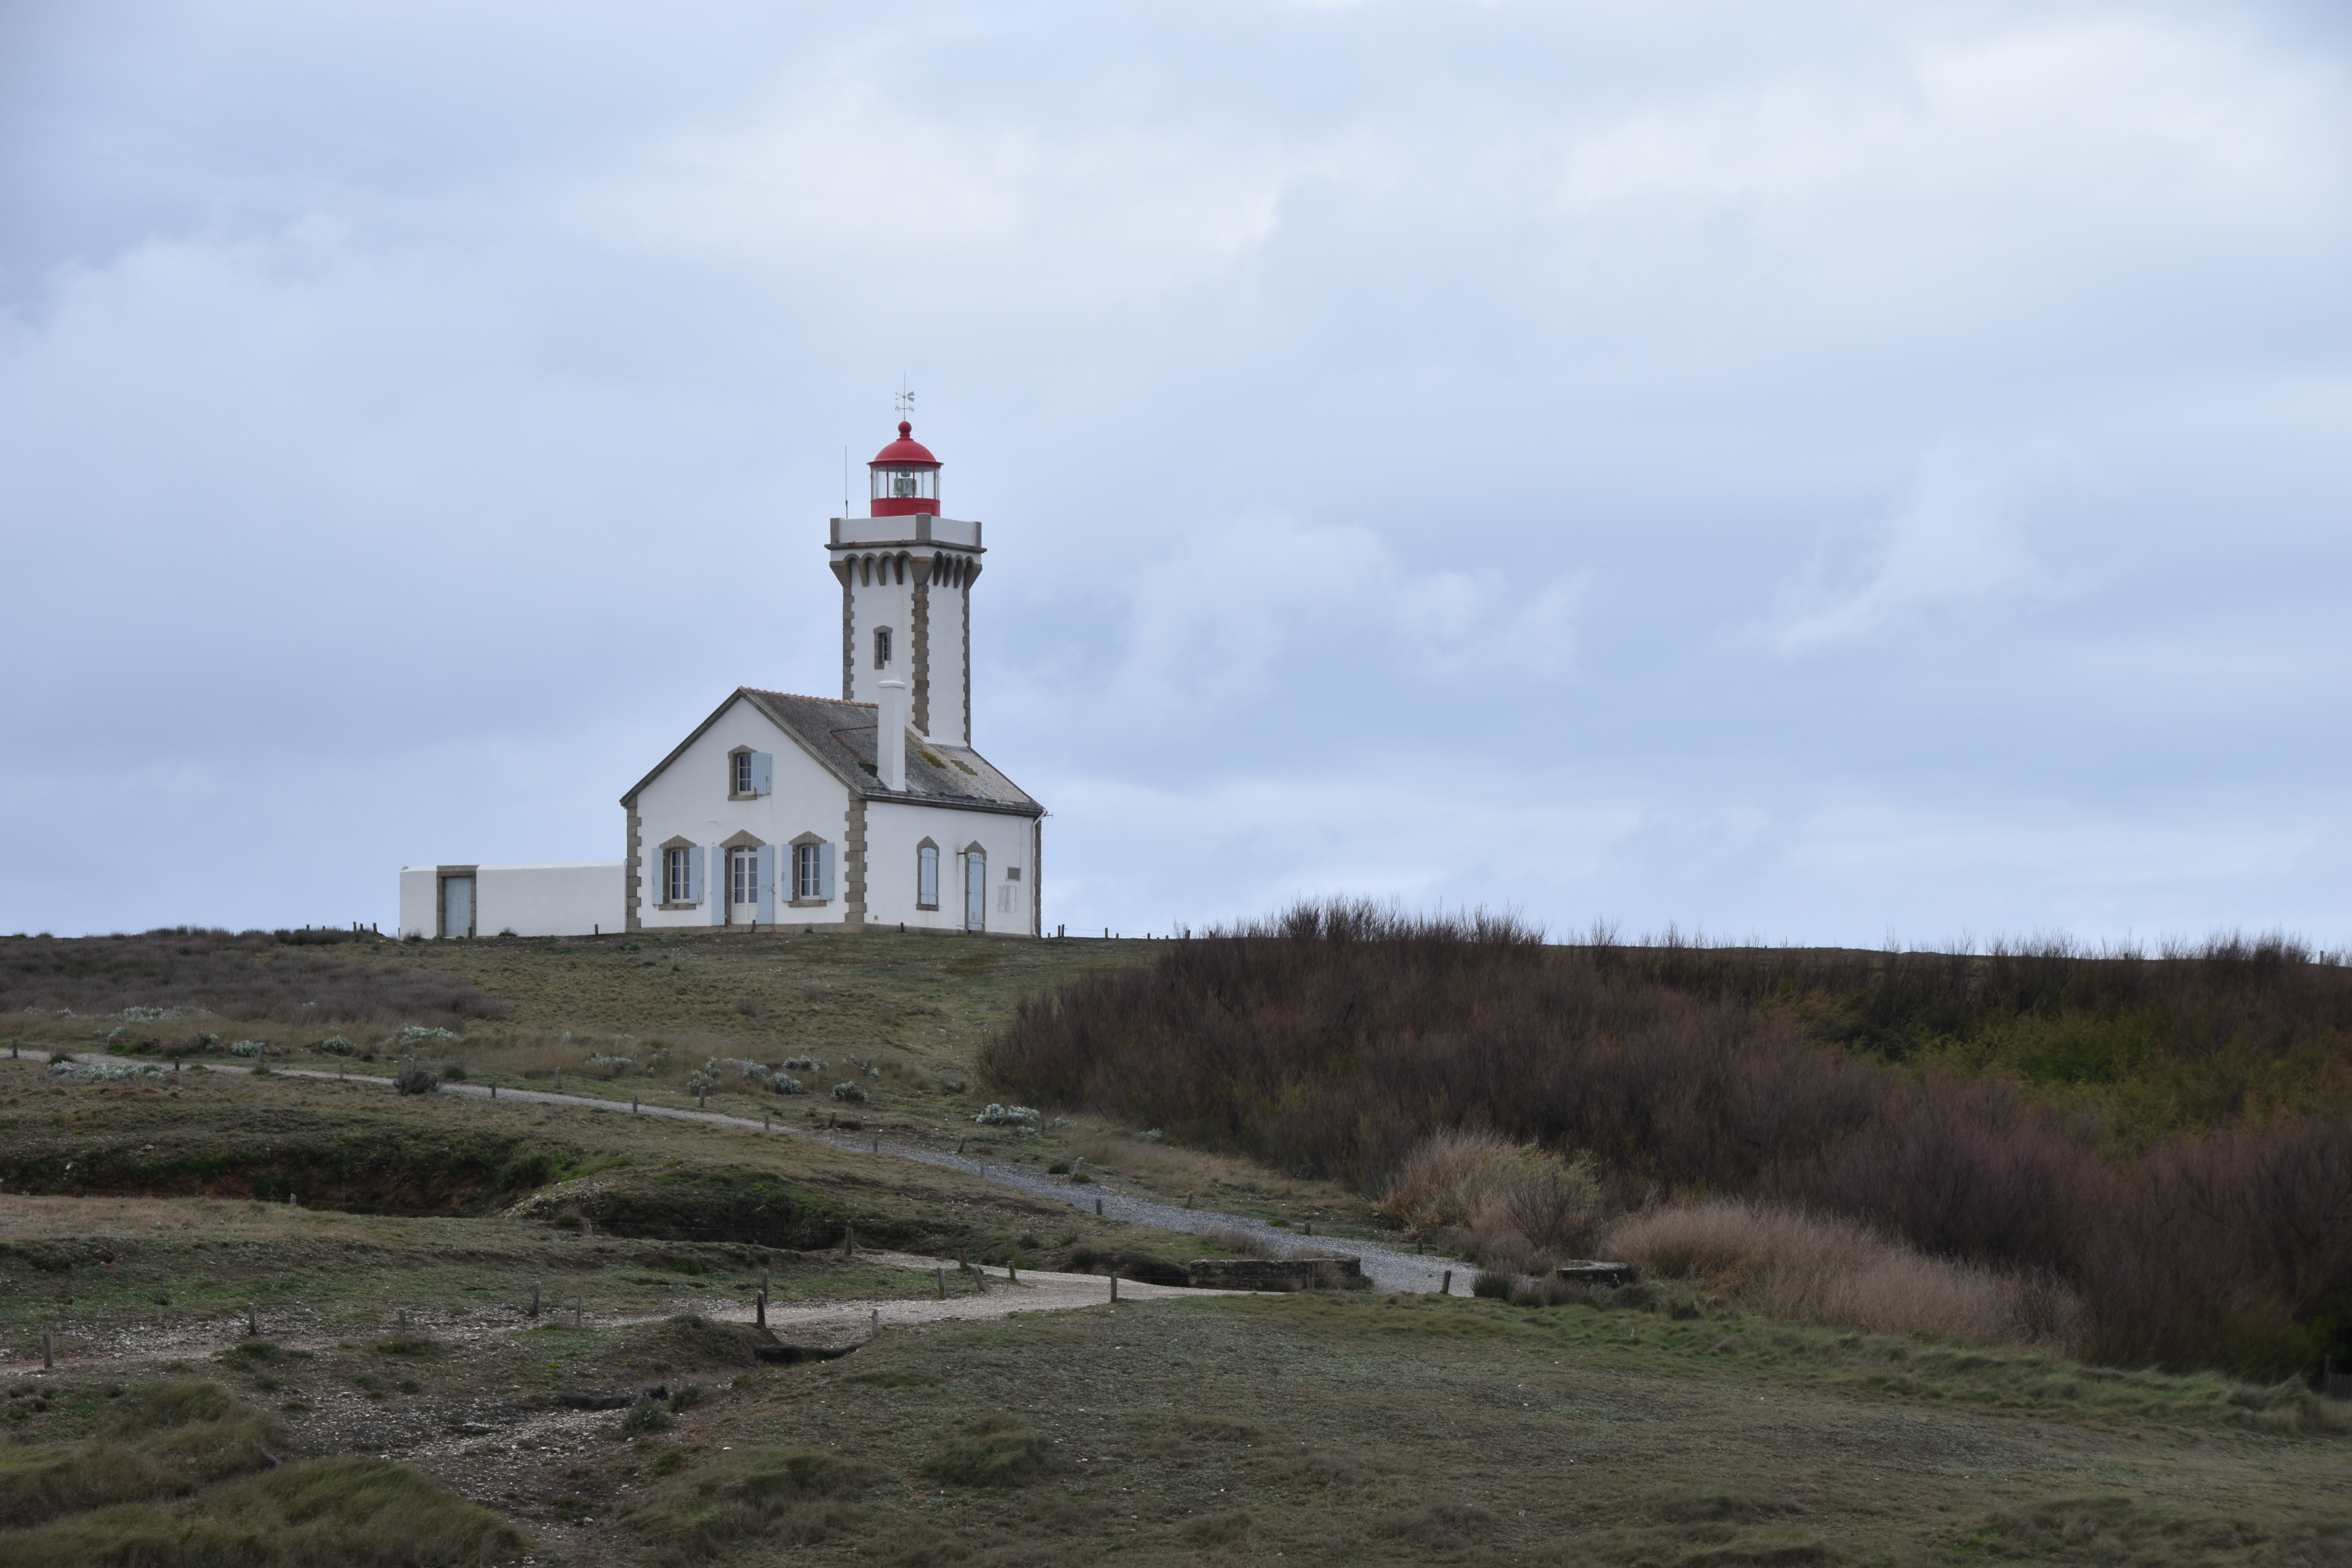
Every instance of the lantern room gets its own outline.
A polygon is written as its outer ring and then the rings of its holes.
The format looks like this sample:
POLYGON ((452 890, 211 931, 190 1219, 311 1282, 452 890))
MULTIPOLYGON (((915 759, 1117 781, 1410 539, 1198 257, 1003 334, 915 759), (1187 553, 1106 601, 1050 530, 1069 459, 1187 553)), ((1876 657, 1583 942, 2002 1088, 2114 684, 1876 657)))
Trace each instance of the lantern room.
POLYGON ((871 492, 869 516, 877 517, 924 514, 939 516, 938 480, 940 465, 929 449, 912 439, 910 423, 903 420, 898 425, 898 438, 884 447, 869 464, 871 492))

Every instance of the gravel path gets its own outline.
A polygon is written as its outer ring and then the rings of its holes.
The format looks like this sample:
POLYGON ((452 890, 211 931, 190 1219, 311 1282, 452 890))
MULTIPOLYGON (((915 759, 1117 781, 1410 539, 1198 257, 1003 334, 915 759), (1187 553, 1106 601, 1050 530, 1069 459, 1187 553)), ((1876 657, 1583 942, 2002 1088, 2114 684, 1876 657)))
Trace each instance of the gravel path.
MULTIPOLYGON (((1211 1210, 1192 1209, 1109 1190, 1098 1183, 1081 1186, 1023 1167, 870 1135, 814 1132, 721 1113, 643 1104, 634 1113, 816 1139, 843 1149, 899 1158, 959 1171, 1087 1212, 1099 1201, 1103 1218, 1171 1232, 1198 1235, 1225 1232, 1255 1239, 1276 1257, 1341 1254, 1360 1258, 1362 1270, 1379 1291, 1437 1293, 1451 1271, 1453 1294, 1468 1294, 1480 1271, 1459 1260, 1427 1257, 1351 1239, 1307 1238, 1252 1218, 1211 1210)), ((444 1082, 441 1093, 630 1113, 630 1108, 612 1100, 541 1091, 444 1082)), ((284 1075, 390 1084, 390 1078, 306 1069, 272 1068, 284 1075)), ((73 1060, 117 1063, 122 1059, 80 1052, 73 1060)), ((250 1072, 247 1067, 206 1063, 211 1071, 250 1072)))
MULTIPOLYGON (((1451 1271, 1453 1293, 1468 1294, 1480 1271, 1460 1260, 1423 1256, 1351 1239, 1308 1237, 1251 1218, 1215 1211, 1193 1209, 1111 1191, 1099 1184, 1079 1186, 1022 1167, 882 1139, 879 1153, 971 1174, 992 1182, 1090 1212, 1098 1201, 1104 1218, 1169 1231, 1196 1235, 1239 1234, 1260 1242, 1276 1257, 1345 1255, 1360 1258, 1363 1273, 1381 1291, 1435 1293, 1451 1271)), ((874 1139, 852 1141, 836 1136, 824 1139, 845 1148, 873 1151, 874 1139)))

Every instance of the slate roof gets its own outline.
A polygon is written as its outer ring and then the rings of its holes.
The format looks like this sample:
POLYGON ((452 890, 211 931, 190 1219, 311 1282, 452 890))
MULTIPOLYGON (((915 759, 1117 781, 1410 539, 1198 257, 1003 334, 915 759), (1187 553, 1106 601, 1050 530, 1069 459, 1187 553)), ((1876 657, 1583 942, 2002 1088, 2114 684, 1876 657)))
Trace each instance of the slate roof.
POLYGON ((737 693, 795 736, 835 773, 868 798, 1042 815, 1043 809, 973 749, 919 743, 910 735, 906 756, 907 789, 896 792, 882 788, 877 773, 878 731, 877 706, 744 687, 737 693))

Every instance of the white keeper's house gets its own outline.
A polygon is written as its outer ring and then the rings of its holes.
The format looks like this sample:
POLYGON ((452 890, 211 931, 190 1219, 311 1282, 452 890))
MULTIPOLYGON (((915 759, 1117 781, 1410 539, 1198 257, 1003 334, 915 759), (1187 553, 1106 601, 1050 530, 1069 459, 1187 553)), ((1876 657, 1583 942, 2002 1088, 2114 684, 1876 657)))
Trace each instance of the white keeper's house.
POLYGON ((871 463, 869 516, 832 519, 826 552, 842 591, 841 696, 837 699, 739 686, 622 797, 626 835, 625 861, 550 865, 404 866, 400 878, 400 931, 429 937, 766 926, 850 932, 904 929, 1042 936, 1039 872, 1043 809, 971 747, 971 597, 984 557, 982 525, 939 515, 939 462, 905 423, 871 463))

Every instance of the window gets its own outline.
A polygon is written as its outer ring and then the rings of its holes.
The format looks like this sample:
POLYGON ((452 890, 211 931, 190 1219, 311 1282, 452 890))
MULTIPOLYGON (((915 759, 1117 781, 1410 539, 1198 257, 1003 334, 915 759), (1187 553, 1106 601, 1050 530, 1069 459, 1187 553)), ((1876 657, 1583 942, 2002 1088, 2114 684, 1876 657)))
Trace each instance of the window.
POLYGON ((688 904, 694 902, 692 852, 690 848, 680 847, 663 850, 663 871, 664 902, 673 904, 688 904))
POLYGON ((740 749, 729 755, 728 786, 730 799, 762 797, 771 794, 772 787, 772 754, 740 749))
POLYGON ((758 903, 758 852, 756 848, 737 848, 730 852, 730 901, 737 904, 752 904, 758 903))
POLYGON ((886 668, 890 664, 892 647, 892 632, 890 627, 880 627, 876 629, 874 635, 874 664, 877 669, 886 668))
POLYGON ((939 906, 939 850, 937 845, 926 842, 919 848, 919 873, 918 904, 920 909, 936 910, 939 906))
POLYGON ((874 499, 931 499, 936 497, 938 471, 927 467, 871 468, 871 495, 874 499))
POLYGON ((793 847, 794 898, 802 900, 821 901, 829 895, 824 884, 827 881, 824 850, 829 847, 822 844, 802 844, 793 847))

